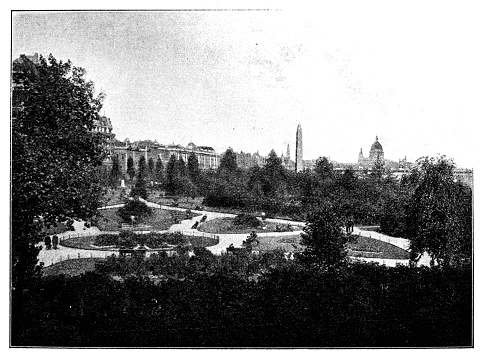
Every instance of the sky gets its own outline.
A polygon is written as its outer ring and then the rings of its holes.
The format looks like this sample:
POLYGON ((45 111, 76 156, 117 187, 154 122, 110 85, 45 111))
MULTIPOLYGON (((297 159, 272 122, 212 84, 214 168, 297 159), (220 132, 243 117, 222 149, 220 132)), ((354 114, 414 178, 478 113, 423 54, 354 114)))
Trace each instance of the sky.
POLYGON ((315 159, 323 155, 344 163, 355 163, 361 147, 366 157, 377 135, 387 159, 414 161, 423 156, 448 155, 461 167, 473 168, 479 160, 479 124, 482 120, 482 62, 482 20, 473 7, 442 2, 392 4, 378 3, 378 7, 341 2, 342 6, 309 8, 286 8, 263 11, 166 11, 12 12, 12 58, 36 52, 46 57, 51 53, 58 60, 71 60, 74 65, 85 68, 97 91, 106 95, 102 113, 111 118, 116 138, 135 140, 150 139, 165 144, 189 144, 212 146, 220 153, 231 147, 236 151, 268 153, 272 148, 279 154, 286 153, 288 143, 294 160, 297 123, 302 125, 304 159, 315 159))

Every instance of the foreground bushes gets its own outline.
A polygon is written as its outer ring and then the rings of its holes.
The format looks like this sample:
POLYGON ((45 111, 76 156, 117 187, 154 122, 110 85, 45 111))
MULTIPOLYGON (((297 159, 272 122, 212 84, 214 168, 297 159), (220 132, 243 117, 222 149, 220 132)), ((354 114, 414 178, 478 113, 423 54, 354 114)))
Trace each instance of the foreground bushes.
MULTIPOLYGON (((75 278, 53 277, 42 281, 30 289, 20 312, 13 312, 12 345, 108 346, 289 347, 429 347, 472 346, 472 267, 443 269, 435 268, 384 267, 366 264, 356 264, 332 273, 304 269, 295 262, 281 261, 256 281, 233 275, 243 260, 230 254, 216 260, 204 250, 198 250, 195 257, 156 258, 169 274, 156 282, 136 273, 135 267, 120 283, 105 275, 90 273, 75 278), (184 268, 185 275, 177 276, 184 268)), ((135 259, 119 265, 135 265, 135 259)))

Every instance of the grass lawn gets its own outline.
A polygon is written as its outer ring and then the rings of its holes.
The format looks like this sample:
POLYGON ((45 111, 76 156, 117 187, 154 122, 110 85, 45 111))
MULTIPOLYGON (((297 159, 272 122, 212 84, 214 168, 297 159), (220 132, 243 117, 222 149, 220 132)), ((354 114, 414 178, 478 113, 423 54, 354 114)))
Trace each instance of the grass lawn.
POLYGON ((356 242, 348 244, 349 251, 349 255, 355 257, 377 258, 388 259, 409 259, 409 252, 391 244, 375 239, 362 236, 357 236, 356 242))
MULTIPOLYGON (((398 259, 409 259, 409 253, 402 249, 382 241, 367 237, 359 236, 354 243, 350 243, 348 246, 349 249, 348 256, 367 258, 398 259)), ((291 235, 289 236, 284 236, 258 237, 259 244, 253 247, 253 249, 262 251, 280 249, 289 252, 305 248, 299 244, 301 239, 300 235, 291 235)))
POLYGON ((76 259, 66 260, 44 268, 42 270, 42 276, 49 276, 58 275, 62 274, 70 276, 80 275, 88 271, 94 271, 95 267, 95 263, 105 259, 97 258, 83 258, 81 259, 76 259))
POLYGON ((67 247, 83 249, 90 250, 113 250, 113 248, 102 248, 104 247, 95 248, 91 246, 94 242, 95 240, 95 236, 88 236, 80 237, 72 236, 74 237, 67 238, 63 238, 60 244, 63 246, 67 247))
MULTIPOLYGON (((190 214, 188 217, 185 212, 174 211, 170 210, 156 209, 152 209, 154 213, 150 216, 145 218, 138 224, 143 224, 151 226, 150 229, 155 231, 160 230, 166 230, 178 221, 193 218, 197 214, 190 214)), ((102 231, 120 231, 119 224, 122 220, 117 214, 118 208, 113 208, 111 209, 107 209, 99 210, 100 216, 97 227, 102 231)))
POLYGON ((286 252, 290 252, 302 250, 304 247, 299 244, 301 237, 298 233, 294 235, 286 236, 280 237, 282 236, 258 237, 259 244, 254 246, 253 245, 253 250, 260 251, 268 251, 273 250, 280 249, 286 252))
POLYGON ((233 224, 233 218, 218 218, 202 223, 198 228, 199 231, 217 234, 237 234, 250 233, 254 230, 256 233, 275 232, 284 232, 302 230, 298 227, 292 225, 292 229, 288 229, 287 225, 279 224, 265 221, 263 224, 265 228, 264 230, 262 227, 254 228, 248 228, 237 226, 233 224), (277 226, 279 226, 279 230, 277 230, 277 226))

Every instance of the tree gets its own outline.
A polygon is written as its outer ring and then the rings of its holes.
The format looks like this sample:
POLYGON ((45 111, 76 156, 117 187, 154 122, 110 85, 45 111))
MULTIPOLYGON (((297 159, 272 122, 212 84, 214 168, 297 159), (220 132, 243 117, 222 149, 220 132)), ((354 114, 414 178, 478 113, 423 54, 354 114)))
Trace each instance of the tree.
POLYGON ((169 193, 173 195, 175 194, 176 190, 176 182, 177 178, 176 167, 176 159, 175 155, 171 155, 166 168, 166 188, 169 193))
POLYGON ((155 167, 155 181, 163 185, 164 179, 164 167, 161 158, 158 158, 155 167))
POLYGON ((283 185, 285 181, 285 170, 282 164, 281 158, 279 158, 274 150, 271 150, 264 166, 262 169, 262 190, 265 195, 268 196, 274 197, 282 191, 284 190, 283 185))
POLYGON ((302 238, 301 243, 305 248, 301 258, 306 263, 313 267, 332 270, 342 266, 345 264, 347 257, 345 244, 349 241, 349 236, 343 234, 342 230, 343 222, 335 213, 331 207, 327 205, 322 205, 309 212, 306 220, 306 224, 302 238))
POLYGON ((117 155, 112 158, 112 167, 110 173, 110 178, 111 186, 115 187, 116 186, 121 174, 118 155, 117 157, 117 155))
POLYGON ((135 174, 134 165, 134 161, 132 157, 128 157, 127 162, 127 173, 131 181, 132 179, 133 181, 135 174))
POLYGON ((187 163, 187 167, 188 175, 191 181, 195 184, 199 182, 200 176, 200 172, 198 160, 197 156, 193 152, 189 154, 187 163))
POLYGON ((455 182, 453 173, 455 166, 453 162, 443 157, 437 158, 424 158, 419 161, 419 167, 423 175, 410 200, 407 211, 406 220, 407 231, 406 236, 410 241, 412 259, 417 260, 426 250, 432 259, 442 266, 457 265, 472 257, 472 190, 459 182, 455 182))
POLYGON ((316 162, 315 171, 318 176, 322 179, 332 179, 334 176, 333 168, 333 164, 329 162, 329 160, 325 157, 320 157, 316 162))
POLYGON ((137 177, 136 184, 135 182, 135 187, 131 190, 130 195, 132 197, 140 197, 146 200, 148 198, 148 194, 146 186, 146 182, 144 176, 142 175, 142 171, 140 171, 137 177))
POLYGON ((148 160, 148 175, 150 180, 152 180, 154 179, 155 169, 155 164, 152 158, 150 157, 148 160))
POLYGON ((41 56, 38 64, 34 64, 24 56, 13 62, 12 115, 12 272, 13 303, 26 287, 35 270, 36 258, 39 250, 35 245, 39 240, 39 233, 43 222, 51 222, 62 221, 69 217, 77 217, 88 220, 97 212, 102 190, 96 170, 105 156, 104 141, 101 135, 93 132, 95 120, 99 119, 103 95, 95 96, 93 83, 85 80, 85 69, 73 66, 71 62, 57 61, 51 54, 47 60, 41 56))
POLYGON ((179 178, 182 178, 187 177, 187 169, 185 161, 184 162, 183 158, 179 158, 176 162, 175 169, 176 176, 179 178))
POLYGON ((218 171, 221 172, 232 173, 236 172, 238 168, 237 163, 237 158, 235 153, 232 148, 228 148, 221 158, 219 167, 218 171))
POLYGON ((139 158, 138 165, 138 177, 143 177, 143 179, 146 178, 147 172, 146 160, 144 156, 142 156, 139 158))
POLYGON ((372 177, 378 180, 381 180, 383 176, 385 170, 384 166, 384 162, 380 157, 378 154, 376 161, 375 161, 371 171, 371 177, 372 177))
POLYGON ((148 207, 145 203, 138 200, 129 200, 124 206, 119 208, 117 213, 125 223, 131 223, 131 217, 134 216, 138 221, 143 218, 152 215, 152 209, 148 207))

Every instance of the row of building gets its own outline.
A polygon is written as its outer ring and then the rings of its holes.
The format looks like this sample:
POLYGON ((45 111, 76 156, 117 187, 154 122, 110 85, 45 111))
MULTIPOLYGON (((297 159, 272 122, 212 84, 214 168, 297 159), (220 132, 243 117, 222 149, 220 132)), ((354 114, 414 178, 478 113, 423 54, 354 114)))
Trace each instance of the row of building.
MULTIPOLYGON (((113 158, 117 157, 122 173, 126 175, 128 158, 132 158, 136 171, 140 156, 144 156, 147 163, 150 158, 155 162, 160 159, 165 167, 171 156, 174 155, 176 159, 183 159, 186 163, 191 152, 197 156, 200 170, 217 169, 220 164, 221 154, 217 153, 212 146, 198 146, 191 142, 186 146, 171 144, 165 145, 149 140, 131 142, 127 139, 120 141, 116 140, 111 121, 108 117, 102 116, 99 121, 95 122, 95 132, 103 134, 106 138, 107 154, 104 165, 108 167, 112 165, 113 158)), ((353 169, 357 175, 371 171, 377 163, 381 163, 385 169, 390 170, 398 179, 412 171, 416 164, 407 161, 406 157, 397 161, 385 159, 383 147, 376 136, 375 142, 371 145, 368 158, 364 156, 361 147, 356 163, 342 163, 330 160, 333 165, 335 171, 343 171, 349 168, 353 169)), ((291 160, 290 147, 288 143, 286 153, 281 154, 282 165, 289 170, 299 172, 305 169, 314 169, 317 159, 309 160, 302 160, 302 129, 298 124, 296 139, 296 161, 291 160)), ((263 167, 266 163, 267 157, 257 152, 253 154, 242 152, 235 153, 238 167, 247 169, 256 166, 263 167)), ((473 187, 473 171, 466 169, 457 169, 455 173, 456 179, 468 185, 473 187)))
POLYGON ((198 146, 191 142, 186 146, 171 144, 161 144, 156 141, 147 140, 131 142, 128 138, 123 141, 116 140, 111 121, 108 117, 102 116, 100 120, 96 121, 94 131, 105 136, 107 155, 103 164, 108 168, 112 166, 113 159, 117 158, 120 165, 120 171, 126 175, 127 169, 128 158, 132 158, 135 170, 136 170, 141 157, 144 157, 147 163, 151 158, 155 163, 160 159, 165 167, 173 154, 177 160, 182 159, 187 163, 189 154, 194 153, 198 160, 200 170, 217 169, 220 163, 220 154, 216 153, 213 147, 207 146, 198 146))

